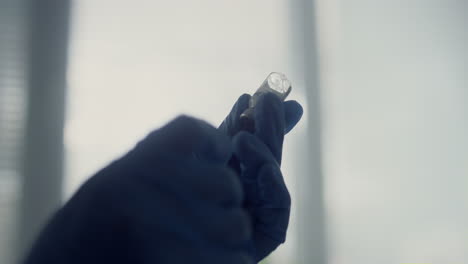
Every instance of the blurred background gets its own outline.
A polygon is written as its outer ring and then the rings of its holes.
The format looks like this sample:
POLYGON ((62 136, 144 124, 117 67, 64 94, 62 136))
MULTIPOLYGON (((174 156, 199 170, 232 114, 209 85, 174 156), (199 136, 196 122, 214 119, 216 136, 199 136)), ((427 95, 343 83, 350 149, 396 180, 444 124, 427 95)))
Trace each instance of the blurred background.
POLYGON ((291 98, 302 103, 306 111, 302 122, 286 137, 283 170, 293 201, 293 212, 287 241, 264 262, 271 263, 362 264, 428 263, 433 264, 468 263, 468 88, 467 83, 468 41, 468 1, 462 0, 256 0, 219 1, 81 0, 0 0, 0 263, 11 264, 24 253, 51 212, 70 197, 81 183, 99 169, 126 152, 144 135, 184 112, 218 125, 241 93, 253 93, 270 71, 284 72, 294 84, 291 98))

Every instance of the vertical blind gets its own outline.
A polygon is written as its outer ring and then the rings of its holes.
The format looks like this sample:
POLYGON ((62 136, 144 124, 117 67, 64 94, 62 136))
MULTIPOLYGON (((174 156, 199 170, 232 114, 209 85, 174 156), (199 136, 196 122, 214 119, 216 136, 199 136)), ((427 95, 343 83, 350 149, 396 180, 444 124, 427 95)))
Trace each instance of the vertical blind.
POLYGON ((57 0, 38 1, 18 0, 1 0, 0 5, 0 263, 15 263, 25 252, 52 211, 59 205, 61 198, 62 157, 63 141, 62 133, 63 127, 68 15, 69 1, 57 0))
POLYGON ((26 87, 25 50, 26 20, 25 1, 19 0, 2 0, 0 3, 0 263, 12 263, 14 249, 15 225, 19 198, 20 174, 21 168, 22 138, 24 135, 26 87))

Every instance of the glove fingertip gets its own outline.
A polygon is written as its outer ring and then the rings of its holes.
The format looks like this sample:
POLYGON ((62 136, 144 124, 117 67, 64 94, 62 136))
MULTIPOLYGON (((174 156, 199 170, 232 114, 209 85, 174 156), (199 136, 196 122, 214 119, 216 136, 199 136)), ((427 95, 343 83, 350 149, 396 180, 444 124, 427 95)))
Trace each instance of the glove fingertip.
POLYGON ((300 120, 303 114, 303 108, 297 101, 291 100, 292 101, 288 101, 284 102, 285 122, 285 134, 289 133, 296 125, 300 120))
POLYGON ((237 104, 244 105, 247 103, 247 106, 249 101, 251 97, 251 95, 246 93, 245 93, 243 94, 239 97, 237 101, 239 103, 237 104))

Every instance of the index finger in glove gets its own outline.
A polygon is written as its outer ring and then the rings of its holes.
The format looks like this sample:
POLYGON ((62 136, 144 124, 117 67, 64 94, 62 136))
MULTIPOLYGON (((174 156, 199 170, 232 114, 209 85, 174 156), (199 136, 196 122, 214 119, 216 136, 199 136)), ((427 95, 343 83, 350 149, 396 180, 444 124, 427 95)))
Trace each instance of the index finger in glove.
POLYGON ((303 109, 301 105, 296 101, 292 100, 288 101, 283 102, 284 107, 285 119, 285 134, 289 133, 295 126, 300 120, 303 114, 303 109))
POLYGON ((272 93, 268 93, 261 95, 254 110, 255 134, 270 150, 278 163, 279 165, 281 162, 282 150, 285 128, 285 116, 283 103, 279 97, 272 93))
POLYGON ((279 163, 281 163, 281 158, 284 135, 290 132, 301 119, 303 112, 302 106, 297 102, 293 100, 284 102, 282 102, 273 94, 269 93, 262 96, 255 108, 255 133, 271 150, 279 163))

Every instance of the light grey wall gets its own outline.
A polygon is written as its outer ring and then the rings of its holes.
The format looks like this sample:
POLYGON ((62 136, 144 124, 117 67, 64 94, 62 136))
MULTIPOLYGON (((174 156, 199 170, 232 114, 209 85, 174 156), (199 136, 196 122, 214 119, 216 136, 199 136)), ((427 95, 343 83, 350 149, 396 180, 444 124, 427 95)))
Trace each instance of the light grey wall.
POLYGON ((468 104, 467 67, 468 55, 466 1, 447 0, 375 1, 335 1, 336 20, 329 24, 333 34, 323 34, 326 39, 334 38, 339 43, 326 53, 328 67, 325 72, 327 82, 324 88, 324 138, 326 186, 330 233, 330 264, 348 263, 468 263, 468 129, 468 104))

